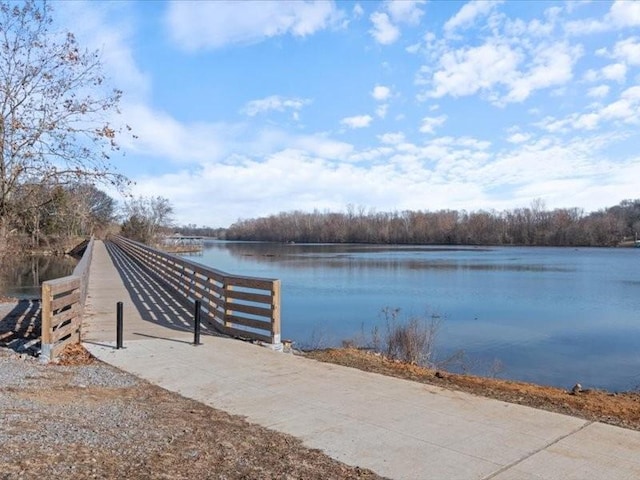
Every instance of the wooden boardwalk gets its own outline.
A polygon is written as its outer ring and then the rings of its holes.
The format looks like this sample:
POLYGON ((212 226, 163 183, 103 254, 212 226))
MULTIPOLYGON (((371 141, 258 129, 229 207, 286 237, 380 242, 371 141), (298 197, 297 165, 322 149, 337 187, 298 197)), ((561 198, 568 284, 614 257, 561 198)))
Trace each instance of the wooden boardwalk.
MULTIPOLYGON (((189 338, 193 331, 193 309, 182 299, 125 255, 113 244, 96 241, 90 271, 88 296, 82 329, 83 342, 102 343, 116 341, 116 303, 123 301, 124 340, 140 340, 152 338, 189 338)), ((203 334, 209 332, 204 324, 201 329, 203 334)))

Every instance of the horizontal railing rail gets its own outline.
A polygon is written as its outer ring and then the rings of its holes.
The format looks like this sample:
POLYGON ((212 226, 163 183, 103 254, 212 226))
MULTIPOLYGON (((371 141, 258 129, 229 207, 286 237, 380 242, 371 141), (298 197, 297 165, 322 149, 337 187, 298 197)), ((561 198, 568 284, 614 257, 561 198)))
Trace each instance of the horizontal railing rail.
POLYGON ((280 289, 280 280, 234 275, 161 251, 120 236, 112 236, 109 240, 129 257, 152 273, 178 294, 190 302, 201 301, 203 317, 219 332, 232 336, 265 342, 278 350, 281 346, 280 313, 281 294, 280 289))
POLYGON ((82 321, 82 316, 87 295, 90 266, 93 252, 94 238, 92 237, 87 244, 83 256, 71 275, 43 282, 42 286, 41 311, 41 361, 48 362, 54 360, 69 343, 80 343, 80 329, 82 321))

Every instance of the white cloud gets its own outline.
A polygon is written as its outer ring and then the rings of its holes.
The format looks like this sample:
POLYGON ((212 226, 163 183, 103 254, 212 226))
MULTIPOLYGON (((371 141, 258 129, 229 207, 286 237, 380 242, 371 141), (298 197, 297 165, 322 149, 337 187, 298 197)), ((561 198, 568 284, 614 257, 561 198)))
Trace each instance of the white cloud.
POLYGON ((273 95, 262 99, 254 100, 248 102, 243 109, 243 112, 249 116, 253 116, 271 111, 277 111, 282 112, 288 109, 296 112, 312 102, 308 99, 296 98, 289 98, 273 95))
POLYGON ((401 143, 405 141, 405 137, 404 133, 400 132, 388 132, 377 137, 381 143, 389 144, 393 145, 401 143))
POLYGON ((627 69, 626 65, 622 63, 614 63, 616 64, 611 64, 604 67, 601 69, 602 78, 615 81, 619 83, 623 83, 626 77, 627 69))
POLYGON ((584 80, 588 82, 599 82, 605 80, 615 81, 623 84, 626 78, 627 68, 624 63, 612 63, 598 70, 590 69, 585 72, 584 76, 584 80))
POLYGON ((353 17, 356 18, 361 18, 364 13, 364 9, 362 7, 359 3, 356 3, 353 8, 352 13, 353 17))
POLYGON ((370 115, 358 115, 360 116, 355 116, 343 118, 340 122, 341 124, 353 129, 363 128, 368 127, 373 119, 370 115))
MULTIPOLYGON (((582 113, 574 113, 562 119, 556 119, 549 116, 536 124, 536 125, 543 129, 553 133, 562 132, 566 132, 570 129, 581 130, 594 130, 599 127, 605 122, 616 122, 619 124, 640 125, 640 86, 634 86, 623 91, 618 99, 606 105, 599 105, 590 112, 582 113)), ((616 135, 612 132, 609 134, 613 137, 616 135)))
POLYGON ((577 116, 572 123, 573 128, 577 129, 592 130, 596 128, 600 119, 600 115, 597 113, 588 113, 577 116))
POLYGON ((419 131, 423 133, 427 133, 431 134, 435 133, 435 128, 442 125, 447 119, 447 115, 442 115, 435 117, 423 117, 421 125, 419 131))
POLYGON ((637 37, 631 37, 616 43, 613 53, 614 57, 618 59, 623 60, 626 64, 634 66, 640 66, 640 43, 637 37))
POLYGON ((572 35, 585 35, 602 32, 640 26, 640 2, 636 1, 622 0, 616 0, 612 5, 609 11, 601 20, 597 19, 590 19, 567 22, 565 26, 566 32, 572 35))
POLYGON ((640 26, 640 2, 624 0, 616 0, 613 4, 607 16, 610 20, 612 24, 619 28, 640 26))
POLYGON ((394 43, 400 36, 400 31, 390 20, 388 14, 381 12, 373 12, 370 17, 373 27, 370 31, 371 34, 377 42, 384 45, 388 45, 394 43))
POLYGON ((208 48, 219 48, 233 44, 249 44, 259 42, 267 38, 288 34, 298 37, 306 37, 337 23, 343 15, 332 2, 320 1, 282 1, 262 0, 199 2, 187 2, 175 0, 169 4, 166 16, 166 22, 171 38, 184 49, 193 50, 208 48))
POLYGON ((603 84, 598 86, 590 88, 587 93, 588 96, 596 98, 602 98, 607 96, 611 88, 607 85, 603 84))
POLYGON ((391 94, 391 90, 389 87, 380 85, 376 85, 373 90, 371 94, 373 98, 379 101, 383 101, 387 100, 390 96, 391 94))
POLYGON ((511 134, 507 139, 508 142, 516 144, 522 143, 527 141, 532 137, 528 134, 525 134, 520 132, 516 132, 516 133, 511 134))
POLYGON ((375 111, 376 115, 380 118, 385 118, 387 114, 389 105, 387 104, 381 104, 377 106, 375 111))
POLYGON ((573 78, 573 67, 582 53, 581 47, 572 47, 565 43, 545 44, 526 51, 519 47, 513 46, 504 39, 491 38, 478 47, 464 47, 454 50, 445 51, 439 58, 435 72, 430 76, 430 67, 423 67, 416 83, 429 85, 431 87, 421 99, 426 97, 439 98, 448 95, 456 97, 485 93, 492 102, 497 105, 513 102, 523 102, 535 91, 545 88, 563 86, 573 78))
POLYGON ((520 73, 517 79, 507 83, 509 91, 504 100, 510 102, 520 102, 528 98, 533 91, 554 86, 564 85, 572 79, 573 75, 572 71, 575 63, 581 54, 581 49, 577 47, 572 48, 562 42, 539 49, 533 53, 533 61, 528 71, 520 73))
POLYGON ((419 6, 427 2, 425 0, 394 0, 386 2, 386 7, 393 21, 397 23, 402 23, 410 25, 415 25, 419 24, 420 20, 424 13, 419 7, 419 6))
POLYGON ((460 49, 444 53, 439 60, 438 69, 433 74, 431 81, 432 88, 429 93, 430 97, 439 98, 449 94, 455 97, 475 94, 481 90, 489 90, 497 84, 505 84, 514 80, 517 75, 517 68, 522 59, 521 54, 504 43, 490 41, 478 47, 464 47, 460 49))
POLYGON ((122 105, 123 115, 134 128, 138 139, 131 141, 127 141, 123 144, 130 152, 147 156, 157 156, 178 163, 195 163, 217 159, 226 153, 227 138, 235 136, 238 126, 227 124, 210 124, 198 123, 184 124, 178 121, 168 113, 152 109, 142 103, 122 105))
MULTIPOLYGON (((279 145, 279 148, 286 148, 290 146, 304 151, 308 154, 331 160, 343 160, 353 153, 353 147, 351 144, 334 140, 322 134, 295 136, 286 135, 286 141, 279 145)), ((257 151, 260 152, 259 148, 257 151)))
POLYGON ((383 10, 374 11, 369 17, 374 27, 368 31, 377 42, 383 45, 389 45, 396 42, 400 38, 401 34, 400 26, 404 24, 414 26, 418 24, 424 12, 418 7, 426 2, 423 0, 388 0, 384 3, 383 10))
POLYGON ((452 17, 444 24, 444 28, 445 32, 450 33, 458 29, 463 29, 472 26, 477 18, 486 15, 491 12, 500 1, 495 1, 473 0, 466 4, 452 17))

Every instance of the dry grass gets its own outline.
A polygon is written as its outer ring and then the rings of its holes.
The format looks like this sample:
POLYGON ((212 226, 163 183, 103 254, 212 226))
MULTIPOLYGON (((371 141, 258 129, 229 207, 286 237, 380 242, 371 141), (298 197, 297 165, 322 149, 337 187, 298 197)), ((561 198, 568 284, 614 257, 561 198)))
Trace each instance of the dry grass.
POLYGON ((58 358, 55 363, 59 365, 73 366, 76 365, 87 365, 95 363, 98 360, 93 356, 79 343, 72 343, 67 345, 58 358))

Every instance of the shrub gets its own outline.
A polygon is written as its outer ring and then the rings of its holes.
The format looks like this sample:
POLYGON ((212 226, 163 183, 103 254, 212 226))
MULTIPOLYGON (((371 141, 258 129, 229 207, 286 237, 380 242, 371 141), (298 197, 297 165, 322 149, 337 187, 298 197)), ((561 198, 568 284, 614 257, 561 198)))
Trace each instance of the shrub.
POLYGON ((381 343, 379 336, 379 332, 376 327, 372 332, 373 348, 384 353, 390 358, 413 364, 435 367, 435 346, 438 333, 441 323, 440 317, 436 315, 425 317, 412 316, 404 320, 400 316, 400 309, 392 309, 387 307, 382 310, 382 315, 385 321, 386 329, 381 343))

